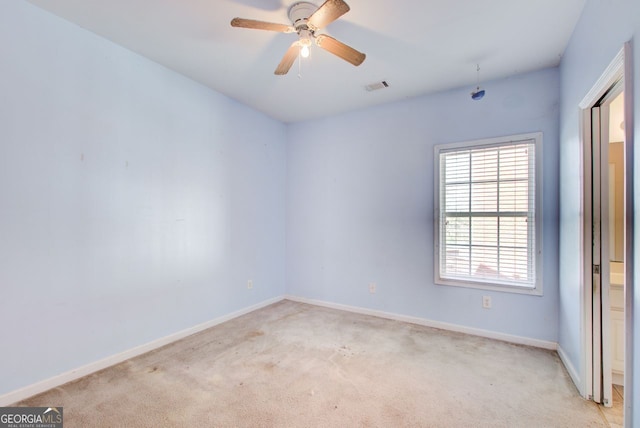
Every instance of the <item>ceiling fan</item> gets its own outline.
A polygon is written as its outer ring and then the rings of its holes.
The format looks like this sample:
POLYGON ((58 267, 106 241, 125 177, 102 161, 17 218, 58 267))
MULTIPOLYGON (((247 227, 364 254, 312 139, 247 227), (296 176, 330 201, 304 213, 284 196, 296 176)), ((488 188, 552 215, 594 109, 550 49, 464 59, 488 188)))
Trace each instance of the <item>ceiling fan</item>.
POLYGON ((316 31, 323 28, 343 15, 351 9, 343 0, 326 0, 320 7, 308 2, 296 2, 288 9, 288 16, 293 25, 279 24, 249 19, 237 18, 232 19, 231 26, 245 28, 272 31, 286 33, 297 33, 299 37, 288 49, 275 71, 275 75, 286 75, 298 56, 307 57, 313 39, 317 46, 331 53, 356 66, 360 65, 365 59, 366 55, 339 41, 325 34, 316 34, 316 31))

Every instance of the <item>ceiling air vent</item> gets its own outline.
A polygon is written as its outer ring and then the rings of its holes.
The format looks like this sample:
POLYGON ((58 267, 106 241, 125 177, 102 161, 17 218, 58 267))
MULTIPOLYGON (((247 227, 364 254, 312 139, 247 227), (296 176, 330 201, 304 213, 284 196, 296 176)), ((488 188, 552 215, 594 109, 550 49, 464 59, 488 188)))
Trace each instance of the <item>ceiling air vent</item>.
POLYGON ((367 91, 373 91, 386 88, 390 86, 389 85, 387 81, 383 80, 384 81, 377 82, 370 84, 365 87, 367 91))

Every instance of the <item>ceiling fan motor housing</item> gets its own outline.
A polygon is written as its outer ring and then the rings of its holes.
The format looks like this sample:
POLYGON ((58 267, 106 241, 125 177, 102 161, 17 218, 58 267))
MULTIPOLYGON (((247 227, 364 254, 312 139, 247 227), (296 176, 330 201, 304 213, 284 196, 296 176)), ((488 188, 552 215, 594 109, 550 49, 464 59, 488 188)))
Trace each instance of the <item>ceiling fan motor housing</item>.
POLYGON ((308 18, 319 8, 315 5, 308 2, 297 2, 290 7, 288 11, 288 16, 297 32, 301 30, 305 30, 309 29, 307 25, 308 18))

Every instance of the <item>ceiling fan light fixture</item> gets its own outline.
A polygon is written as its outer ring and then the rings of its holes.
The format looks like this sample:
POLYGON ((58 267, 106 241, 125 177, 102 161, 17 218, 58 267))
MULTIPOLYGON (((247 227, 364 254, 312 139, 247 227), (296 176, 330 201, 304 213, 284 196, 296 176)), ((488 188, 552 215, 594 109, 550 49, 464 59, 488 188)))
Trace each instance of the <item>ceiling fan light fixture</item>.
POLYGON ((310 54, 310 47, 312 43, 311 38, 312 40, 313 34, 311 31, 302 29, 299 33, 300 37, 298 43, 300 47, 300 56, 303 58, 308 58, 310 54))
POLYGON ((300 54, 302 58, 308 58, 310 54, 310 51, 309 46, 305 45, 302 45, 300 50, 300 54))

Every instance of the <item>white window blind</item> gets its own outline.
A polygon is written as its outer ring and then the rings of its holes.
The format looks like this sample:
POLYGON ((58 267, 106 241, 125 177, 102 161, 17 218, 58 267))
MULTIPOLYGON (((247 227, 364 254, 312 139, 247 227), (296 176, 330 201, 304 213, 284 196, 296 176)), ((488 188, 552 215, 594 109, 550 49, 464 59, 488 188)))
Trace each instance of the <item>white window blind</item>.
POLYGON ((437 201, 438 211, 437 280, 454 282, 488 284, 526 289, 535 289, 537 284, 536 207, 536 138, 512 139, 508 137, 466 145, 462 143, 446 146, 438 146, 436 150, 438 166, 437 201))

